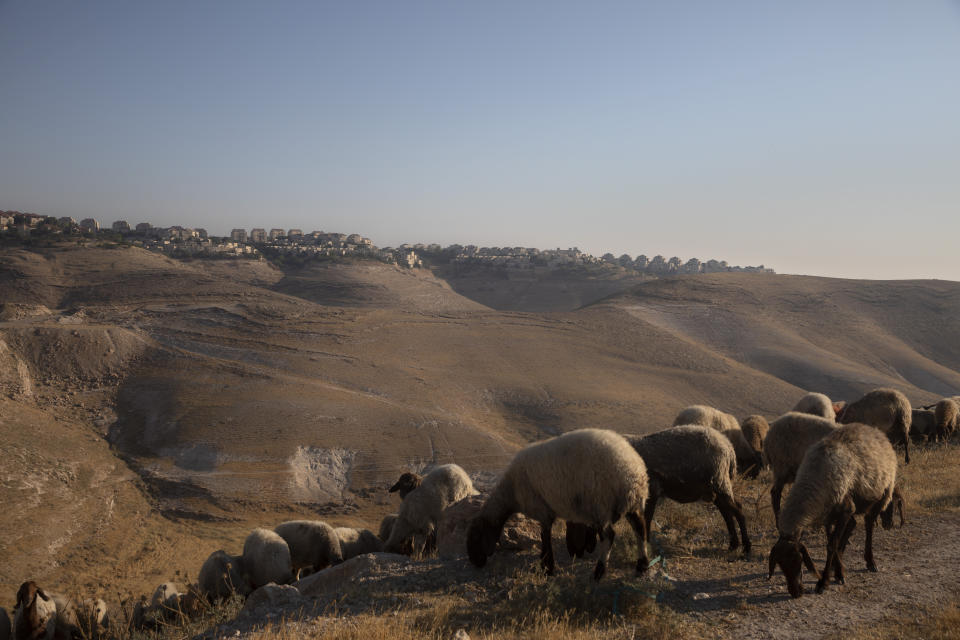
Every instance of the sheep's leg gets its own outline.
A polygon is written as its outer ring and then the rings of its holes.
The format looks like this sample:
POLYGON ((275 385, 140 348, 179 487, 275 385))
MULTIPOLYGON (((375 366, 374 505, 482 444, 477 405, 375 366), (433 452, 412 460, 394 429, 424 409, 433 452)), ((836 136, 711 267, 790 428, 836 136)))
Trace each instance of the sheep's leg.
POLYGON ((605 529, 602 530, 603 534, 603 538, 606 546, 601 554, 595 569, 593 579, 599 581, 605 572, 606 565, 609 559, 615 537, 615 532, 612 524, 608 524, 605 529))
POLYGON ((729 541, 729 550, 734 550, 739 547, 739 540, 737 536, 736 526, 731 508, 733 506, 724 497, 719 496, 714 500, 714 504, 722 516, 728 530, 729 541))
POLYGON ((875 504, 871 506, 864 518, 865 522, 866 536, 864 553, 864 557, 868 570, 872 572, 877 572, 878 570, 874 559, 872 545, 873 537, 873 533, 877 518, 882 510, 883 500, 879 500, 875 504))
POLYGON ((909 449, 909 440, 910 440, 906 431, 904 431, 903 435, 905 451, 905 464, 909 464, 910 460, 909 449))
POLYGON ((835 582, 838 584, 845 584, 845 578, 844 574, 845 568, 842 560, 842 556, 853 532, 856 526, 856 521, 854 517, 851 517, 845 526, 839 545, 839 554, 836 560, 835 575, 835 582))
MULTIPOLYGON (((718 500, 726 501, 728 513, 732 513, 736 520, 740 531, 740 535, 742 542, 743 555, 749 555, 751 548, 751 544, 747 529, 744 515, 742 505, 732 496, 718 496, 718 500)), ((733 537, 731 534, 731 545, 733 542, 733 537)), ((731 546, 731 549, 736 547, 731 546)))
POLYGON ((541 523, 541 563, 547 574, 552 576, 554 572, 554 560, 551 535, 553 522, 552 518, 541 523))
MULTIPOLYGON (((652 495, 648 497, 645 505, 644 512, 645 527, 647 532, 652 531, 652 523, 655 511, 658 501, 658 496, 652 495)), ((628 518, 630 515, 628 512, 628 518)))
POLYGON ((780 511, 782 494, 784 483, 776 479, 773 486, 771 489, 771 499, 772 507, 775 517, 775 524, 779 526, 779 515, 780 511))
POLYGON ((636 573, 641 574, 647 570, 649 563, 646 551, 646 544, 649 531, 645 519, 641 517, 635 512, 627 512, 626 516, 636 534, 638 551, 638 558, 636 568, 636 573))
POLYGON ((822 593, 829 585, 830 572, 834 564, 839 562, 839 552, 840 543, 848 522, 852 517, 855 510, 854 506, 848 502, 834 508, 825 528, 827 533, 827 557, 825 567, 816 587, 816 593, 822 593))

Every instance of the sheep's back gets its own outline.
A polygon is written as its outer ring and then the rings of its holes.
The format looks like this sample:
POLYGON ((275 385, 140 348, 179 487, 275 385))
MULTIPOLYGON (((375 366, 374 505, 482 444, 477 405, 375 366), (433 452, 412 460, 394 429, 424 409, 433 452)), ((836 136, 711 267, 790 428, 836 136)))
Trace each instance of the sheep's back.
POLYGON ((504 475, 514 492, 514 498, 521 511, 535 519, 542 520, 550 515, 547 511, 566 520, 599 526, 609 522, 613 514, 642 510, 648 494, 648 479, 644 461, 626 439, 610 430, 584 429, 531 445, 517 453, 504 475))
POLYGON ((773 422, 764 441, 763 456, 773 471, 776 478, 784 482, 789 482, 793 480, 808 448, 815 443, 838 428, 837 424, 832 420, 800 412, 788 412, 773 422))
POLYGON ((274 531, 260 528, 253 530, 246 538, 243 549, 242 566, 247 573, 254 589, 272 582, 279 584, 289 583, 292 579, 292 569, 290 549, 284 538, 274 531))
POLYGON ((832 401, 828 396, 822 393, 810 392, 800 398, 792 410, 794 412, 806 413, 832 420, 836 419, 832 401))
POLYGON ((854 423, 861 423, 875 427, 888 434, 902 415, 908 432, 912 421, 912 408, 909 401, 904 394, 894 389, 876 389, 869 392, 856 401, 845 406, 839 417, 839 421, 845 424, 854 423))
POLYGON ((726 437, 713 429, 699 425, 680 425, 644 436, 626 436, 629 442, 643 459, 650 478, 659 478, 669 483, 697 485, 710 488, 715 493, 732 494, 732 473, 736 468, 736 456, 732 445, 726 437))

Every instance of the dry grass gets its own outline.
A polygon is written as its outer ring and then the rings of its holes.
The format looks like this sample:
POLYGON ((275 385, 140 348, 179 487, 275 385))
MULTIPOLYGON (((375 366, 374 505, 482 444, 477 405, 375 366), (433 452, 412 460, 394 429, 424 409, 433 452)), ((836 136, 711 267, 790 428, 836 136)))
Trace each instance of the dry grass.
POLYGON ((879 624, 860 627, 847 637, 851 640, 957 640, 960 636, 960 593, 954 594, 955 603, 942 610, 928 610, 889 617, 879 624))

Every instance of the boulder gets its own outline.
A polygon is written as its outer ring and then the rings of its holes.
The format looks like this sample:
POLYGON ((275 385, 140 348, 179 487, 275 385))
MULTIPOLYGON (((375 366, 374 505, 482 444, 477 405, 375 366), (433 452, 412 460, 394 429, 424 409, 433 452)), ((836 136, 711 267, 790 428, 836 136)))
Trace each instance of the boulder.
POLYGON ((385 553, 372 553, 354 557, 340 564, 322 570, 293 583, 294 587, 304 596, 314 598, 329 593, 341 591, 344 583, 355 580, 358 576, 380 573, 411 562, 410 558, 404 555, 385 553))
MULTIPOLYGON (((484 495, 475 495, 463 499, 447 508, 444 512, 437 529, 437 546, 439 558, 451 559, 465 556, 467 530, 472 519, 477 515, 486 499, 484 495)), ((499 548, 507 550, 521 550, 538 549, 540 541, 540 527, 537 522, 520 514, 514 514, 507 522, 500 537, 499 548)))
POLYGON ((260 610, 286 610, 300 608, 305 604, 305 599, 298 589, 290 585, 279 585, 270 583, 253 591, 246 600, 243 607, 244 611, 253 612, 260 610))

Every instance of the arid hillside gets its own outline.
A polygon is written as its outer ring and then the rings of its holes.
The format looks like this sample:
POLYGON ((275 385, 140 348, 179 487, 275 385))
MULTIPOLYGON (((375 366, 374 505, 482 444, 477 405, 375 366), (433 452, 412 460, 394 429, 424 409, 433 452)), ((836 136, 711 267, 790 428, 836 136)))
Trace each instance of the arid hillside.
POLYGON ((9 561, 0 566, 0 593, 12 593, 23 576, 120 575, 130 589, 170 575, 170 567, 195 569, 211 549, 235 543, 260 518, 322 513, 346 523, 372 525, 395 504, 384 489, 405 469, 456 460, 482 482, 526 442, 588 425, 642 433, 667 426, 681 407, 700 402, 741 415, 779 415, 809 388, 847 399, 879 383, 900 388, 917 404, 960 391, 960 348, 957 344, 960 284, 940 282, 862 282, 769 275, 713 275, 648 282, 584 308, 561 312, 498 311, 431 273, 364 261, 279 268, 259 261, 176 261, 135 248, 64 246, 0 251, 0 434, 17 463, 3 467, 4 505, 30 516, 2 520, 0 546, 9 561), (122 552, 110 555, 94 532, 107 530, 122 540, 122 552), (76 526, 64 526, 62 503, 85 514, 76 526))

